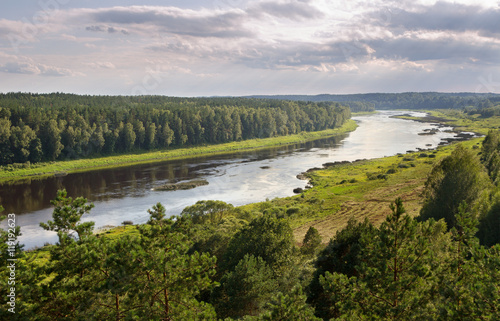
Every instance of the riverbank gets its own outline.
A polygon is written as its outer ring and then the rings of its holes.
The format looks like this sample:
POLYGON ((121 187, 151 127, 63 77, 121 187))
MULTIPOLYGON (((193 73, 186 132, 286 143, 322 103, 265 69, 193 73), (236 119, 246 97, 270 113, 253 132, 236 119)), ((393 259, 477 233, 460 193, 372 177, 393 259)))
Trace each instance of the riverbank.
POLYGON ((478 114, 474 115, 468 115, 456 110, 451 110, 422 110, 422 112, 426 112, 428 115, 421 117, 415 117, 407 115, 393 116, 396 118, 404 119, 422 122, 438 123, 447 126, 454 127, 454 131, 466 131, 486 135, 490 129, 500 129, 500 117, 496 116, 484 118, 478 114))
POLYGON ((483 138, 476 138, 471 140, 440 147, 435 150, 402 154, 369 160, 361 160, 353 162, 341 162, 334 164, 324 164, 324 168, 310 171, 305 174, 313 186, 297 196, 276 199, 265 202, 246 205, 240 208, 245 211, 252 212, 270 208, 281 209, 284 213, 288 213, 287 217, 293 229, 297 243, 301 243, 309 227, 315 227, 322 237, 323 243, 327 243, 337 232, 345 227, 351 217, 359 221, 367 219, 377 226, 382 223, 390 212, 389 205, 398 197, 402 198, 408 214, 412 216, 417 216, 422 206, 423 199, 421 194, 426 180, 434 165, 447 156, 460 144, 469 149, 480 151, 480 144, 483 138))
POLYGON ((4 166, 0 172, 0 182, 19 180, 30 178, 41 178, 49 176, 62 176, 70 173, 90 171, 100 169, 111 168, 181 159, 193 158, 210 155, 220 155, 238 152, 263 149, 278 146, 300 143, 343 134, 353 131, 357 128, 356 122, 352 119, 347 121, 344 125, 338 128, 314 132, 303 132, 299 134, 260 139, 256 139, 213 145, 171 149, 145 153, 129 154, 95 158, 66 161, 59 161, 47 163, 42 163, 24 167, 17 168, 13 166, 4 166))
MULTIPOLYGON (((307 231, 311 226, 317 229, 322 238, 322 242, 326 243, 345 227, 351 218, 361 221, 367 219, 376 226, 380 225, 390 212, 389 205, 398 197, 402 198, 407 213, 412 216, 419 215, 423 200, 422 193, 425 182, 434 165, 447 156, 460 144, 466 148, 479 152, 483 138, 476 138, 471 140, 443 146, 431 151, 408 153, 368 160, 360 160, 352 162, 325 163, 323 168, 308 171, 305 175, 309 180, 312 187, 297 195, 253 203, 237 207, 230 215, 238 219, 248 222, 264 213, 273 213, 287 220, 293 229, 296 242, 301 243, 307 231)), ((111 237, 117 237, 125 233, 134 233, 134 226, 120 226, 105 230, 96 231, 111 237)))

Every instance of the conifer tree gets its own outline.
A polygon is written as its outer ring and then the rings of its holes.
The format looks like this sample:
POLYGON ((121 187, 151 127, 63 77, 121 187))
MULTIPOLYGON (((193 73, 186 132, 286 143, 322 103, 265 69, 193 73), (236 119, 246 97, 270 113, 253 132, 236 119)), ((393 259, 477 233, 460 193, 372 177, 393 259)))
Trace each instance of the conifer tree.
POLYGON ((476 156, 469 150, 459 145, 455 149, 451 154, 434 167, 425 184, 424 194, 425 198, 424 204, 420 213, 420 219, 425 220, 431 218, 437 220, 444 218, 449 228, 454 227, 456 223, 455 216, 461 203, 466 202, 469 211, 473 208, 488 183, 483 167, 476 156))
POLYGON ((72 232, 76 232, 79 240, 80 240, 91 235, 93 231, 94 222, 87 222, 81 223, 80 221, 82 216, 90 211, 95 206, 91 203, 86 205, 88 199, 81 197, 74 199, 71 197, 67 197, 67 193, 65 189, 57 191, 57 195, 55 199, 51 201, 51 204, 55 206, 52 216, 53 220, 46 223, 40 223, 40 226, 46 230, 57 232, 60 243, 69 238, 72 232))
POLYGON ((444 233, 444 226, 430 221, 420 224, 406 214, 402 201, 399 197, 391 207, 391 213, 382 224, 374 238, 370 236, 362 236, 361 245, 362 245, 361 262, 357 268, 358 276, 348 277, 342 274, 328 272, 321 279, 324 288, 334 299, 335 307, 339 312, 340 319, 347 320, 355 318, 362 319, 414 320, 417 316, 432 319, 435 312, 433 306, 432 295, 434 287, 431 255, 429 255, 429 244, 433 234, 444 233))

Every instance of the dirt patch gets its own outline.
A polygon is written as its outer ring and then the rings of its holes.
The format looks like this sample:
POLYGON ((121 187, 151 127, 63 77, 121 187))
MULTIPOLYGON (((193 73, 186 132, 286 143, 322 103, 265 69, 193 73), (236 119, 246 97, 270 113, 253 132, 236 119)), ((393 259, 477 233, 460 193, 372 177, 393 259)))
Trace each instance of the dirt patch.
POLYGON ((417 216, 422 206, 422 200, 423 180, 413 180, 405 183, 376 189, 364 195, 365 201, 346 201, 340 206, 340 210, 328 216, 315 221, 309 222, 304 225, 299 227, 294 230, 294 235, 297 242, 301 242, 310 226, 315 227, 321 235, 323 243, 328 243, 329 239, 334 237, 337 231, 344 228, 351 217, 353 217, 360 222, 366 218, 375 226, 379 226, 391 212, 389 205, 398 197, 402 198, 406 212, 411 216, 417 216))

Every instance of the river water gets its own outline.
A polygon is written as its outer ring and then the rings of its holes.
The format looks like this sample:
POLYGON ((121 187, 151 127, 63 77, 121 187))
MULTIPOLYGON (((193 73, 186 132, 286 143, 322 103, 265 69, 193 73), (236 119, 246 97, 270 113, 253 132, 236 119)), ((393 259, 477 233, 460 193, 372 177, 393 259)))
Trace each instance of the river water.
POLYGON ((388 156, 412 150, 437 147, 442 138, 453 138, 454 134, 445 132, 443 127, 436 135, 417 135, 426 129, 437 128, 433 124, 390 118, 390 116, 406 113, 421 117, 424 113, 395 111, 382 111, 376 114, 353 117, 360 125, 354 132, 336 137, 300 144, 221 156, 203 157, 181 160, 72 174, 65 176, 0 185, 0 203, 7 210, 3 213, 16 213, 16 224, 21 227, 22 235, 19 240, 27 249, 58 241, 56 234, 39 228, 39 223, 51 220, 52 210, 50 200, 55 198, 57 190, 65 187, 71 197, 83 196, 96 205, 90 214, 84 216, 83 221, 94 221, 96 228, 108 225, 119 225, 126 220, 144 224, 148 219, 147 210, 159 201, 165 206, 169 215, 179 214, 183 209, 199 200, 221 200, 236 206, 278 197, 292 196, 295 187, 305 187, 306 182, 297 179, 296 175, 313 167, 321 167, 322 163, 347 160, 366 159, 388 156), (190 180, 196 178, 206 179, 209 184, 189 190, 167 191, 152 191, 153 187, 162 184, 190 180))

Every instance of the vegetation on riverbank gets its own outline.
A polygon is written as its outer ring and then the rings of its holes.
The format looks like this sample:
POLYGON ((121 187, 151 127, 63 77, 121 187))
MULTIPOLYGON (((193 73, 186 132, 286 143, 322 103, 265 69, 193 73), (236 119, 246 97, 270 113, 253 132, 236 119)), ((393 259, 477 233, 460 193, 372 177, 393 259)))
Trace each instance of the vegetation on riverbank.
POLYGON ((439 110, 422 110, 428 113, 428 115, 421 117, 415 117, 407 115, 395 116, 393 117, 404 119, 426 122, 440 123, 449 126, 454 127, 456 131, 468 131, 478 133, 485 135, 491 130, 500 129, 500 116, 483 117, 479 114, 470 114, 460 111, 448 109, 441 109, 439 110))
MULTIPOLYGON (((408 214, 412 216, 418 216, 422 203, 422 193, 425 181, 434 165, 449 154, 455 148, 455 144, 441 147, 434 151, 424 151, 370 160, 364 160, 336 165, 329 168, 313 171, 306 174, 314 188, 308 189, 298 196, 279 198, 262 203, 249 204, 241 208, 250 211, 254 211, 270 209, 288 217, 293 228, 296 241, 301 242, 310 226, 317 229, 325 242, 335 236, 336 232, 344 228, 350 219, 363 220, 367 218, 372 223, 377 226, 384 221, 389 211, 388 205, 397 197, 402 197, 408 214)), ((481 138, 459 143, 469 148, 480 145, 481 138)))
POLYGON ((149 151, 159 149, 189 147, 241 141, 256 138, 265 138, 332 129, 342 126, 350 117, 350 108, 334 102, 322 103, 234 98, 184 98, 160 96, 84 96, 58 93, 48 94, 8 93, 0 95, 0 165, 9 165, 21 167, 45 161, 81 159, 119 154, 149 151))
POLYGON ((242 141, 227 143, 213 145, 171 149, 152 152, 134 153, 122 155, 66 161, 61 161, 42 163, 16 167, 12 166, 4 166, 0 172, 0 181, 24 179, 28 176, 42 176, 63 175, 69 173, 99 169, 135 165, 133 164, 151 163, 186 158, 190 158, 209 155, 220 155, 230 153, 261 149, 277 146, 292 144, 329 137, 346 133, 355 130, 357 126, 355 121, 349 119, 341 127, 337 128, 314 132, 303 132, 298 134, 258 139, 253 139, 242 141))

